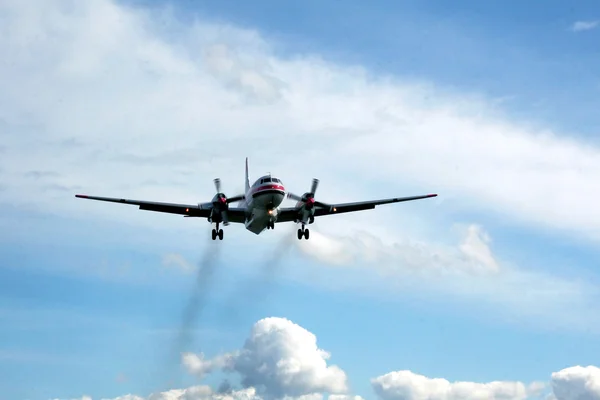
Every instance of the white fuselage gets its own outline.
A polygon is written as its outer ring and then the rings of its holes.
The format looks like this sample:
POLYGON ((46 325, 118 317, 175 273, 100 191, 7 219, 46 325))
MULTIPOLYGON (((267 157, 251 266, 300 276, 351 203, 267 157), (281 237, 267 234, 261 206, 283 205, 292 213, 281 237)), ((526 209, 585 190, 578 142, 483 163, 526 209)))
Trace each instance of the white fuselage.
POLYGON ((268 224, 277 219, 278 208, 284 200, 286 192, 283 183, 277 178, 268 175, 260 178, 248 189, 245 198, 245 203, 247 211, 245 227, 248 230, 256 234, 260 233, 267 228, 268 224))

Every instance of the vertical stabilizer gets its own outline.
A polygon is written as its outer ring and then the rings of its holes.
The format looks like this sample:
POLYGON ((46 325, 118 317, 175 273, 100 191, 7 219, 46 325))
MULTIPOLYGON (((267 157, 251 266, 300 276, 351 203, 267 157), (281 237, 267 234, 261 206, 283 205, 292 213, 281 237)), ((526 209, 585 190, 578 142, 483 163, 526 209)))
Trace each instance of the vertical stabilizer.
POLYGON ((250 188, 249 177, 248 161, 248 157, 246 157, 245 166, 245 192, 247 193, 250 188))

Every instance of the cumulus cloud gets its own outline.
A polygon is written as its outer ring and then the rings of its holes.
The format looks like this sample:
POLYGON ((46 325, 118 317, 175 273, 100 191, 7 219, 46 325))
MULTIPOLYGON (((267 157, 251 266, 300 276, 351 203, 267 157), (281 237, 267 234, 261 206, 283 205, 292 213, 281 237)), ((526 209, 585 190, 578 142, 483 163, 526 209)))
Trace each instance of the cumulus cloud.
MULTIPOLYGON (((81 397, 76 399, 69 399, 72 400, 91 400, 93 399, 89 396, 85 395, 81 397)), ((126 397, 123 397, 124 400, 129 400, 126 395, 126 397)), ((136 399, 131 399, 134 400, 138 400, 136 399)))
MULTIPOLYGON (((227 390, 213 390, 210 386, 200 385, 154 393, 146 397, 130 394, 118 397, 113 400, 323 400, 326 392, 329 400, 365 400, 360 396, 349 393, 346 375, 339 367, 327 365, 329 354, 317 346, 316 336, 311 332, 287 319, 273 317, 260 320, 255 323, 242 349, 206 361, 202 355, 185 354, 182 361, 190 372, 200 377, 219 368, 223 370, 240 373, 244 388, 238 389, 227 385, 227 390)), ((553 373, 550 382, 493 381, 485 383, 464 381, 452 382, 443 378, 431 378, 409 370, 393 371, 371 379, 371 386, 378 399, 385 400, 524 400, 544 396, 562 400, 600 400, 600 368, 593 366, 584 367, 576 366, 553 373)), ((87 395, 80 400, 92 400, 87 395)))
POLYGON ((166 391, 154 393, 146 397, 143 397, 131 394, 110 399, 101 399, 104 400, 261 400, 259 396, 256 395, 254 388, 250 388, 233 391, 226 393, 219 393, 212 390, 209 386, 202 385, 181 389, 174 389, 166 391))
POLYGON ((374 391, 383 400, 506 400, 525 400, 532 394, 539 394, 539 387, 535 384, 530 388, 521 382, 498 381, 486 383, 464 382, 450 382, 446 379, 436 378, 430 378, 406 370, 392 372, 378 377, 371 380, 374 391))
POLYGON ((235 362, 235 356, 232 354, 227 354, 218 356, 212 359, 205 359, 203 352, 199 354, 187 353, 182 354, 182 361, 185 367, 193 374, 200 378, 204 377, 207 374, 220 369, 232 370, 235 362))
POLYGON ((183 358, 184 364, 191 373, 201 376, 217 368, 230 372, 237 372, 242 378, 242 384, 246 387, 256 387, 263 396, 276 398, 305 396, 325 392, 344 394, 348 391, 347 378, 343 370, 336 366, 327 364, 330 354, 318 347, 315 335, 302 327, 286 319, 280 318, 266 318, 257 322, 253 327, 249 337, 241 350, 205 361, 203 355, 185 354, 183 358))
MULTIPOLYGON (((181 389, 175 389, 151 394, 147 397, 143 397, 131 394, 109 399, 105 398, 101 400, 265 400, 265 398, 257 394, 253 387, 237 390, 233 390, 226 393, 215 392, 208 386, 202 385, 181 389)), ((321 400, 325 397, 320 393, 314 393, 316 394, 304 395, 296 397, 284 396, 280 400, 321 400)), ((329 395, 328 400, 364 400, 359 396, 329 395)), ((90 397, 85 396, 80 399, 71 399, 74 400, 94 400, 90 397)))
POLYGON ((595 20, 591 21, 577 21, 572 25, 571 29, 575 32, 590 30, 594 29, 598 27, 600 23, 600 20, 595 20))
POLYGON ((600 399, 600 368, 593 366, 581 367, 583 366, 573 366, 575 367, 566 368, 560 371, 553 373, 551 382, 554 396, 558 400, 596 400, 600 399))

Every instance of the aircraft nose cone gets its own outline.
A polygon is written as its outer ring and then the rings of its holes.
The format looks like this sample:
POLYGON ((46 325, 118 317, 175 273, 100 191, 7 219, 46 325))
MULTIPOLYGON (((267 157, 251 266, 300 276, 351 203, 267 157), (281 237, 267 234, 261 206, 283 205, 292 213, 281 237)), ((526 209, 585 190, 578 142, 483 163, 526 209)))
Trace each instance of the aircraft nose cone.
POLYGON ((227 200, 225 197, 221 197, 219 200, 220 202, 224 204, 225 202, 226 204, 227 200))

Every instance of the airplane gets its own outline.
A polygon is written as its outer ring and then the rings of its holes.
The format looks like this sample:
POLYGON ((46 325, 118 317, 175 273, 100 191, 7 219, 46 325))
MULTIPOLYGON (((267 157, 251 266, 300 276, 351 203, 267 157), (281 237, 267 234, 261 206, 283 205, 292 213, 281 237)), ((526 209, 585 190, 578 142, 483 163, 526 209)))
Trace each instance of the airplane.
POLYGON ((319 182, 318 178, 313 179, 311 187, 309 191, 300 196, 287 191, 282 181, 270 174, 260 177, 251 186, 249 179, 248 158, 246 158, 245 173, 245 193, 228 198, 221 190, 221 182, 219 178, 214 179, 216 193, 210 202, 195 204, 180 204, 83 195, 78 194, 74 196, 79 198, 135 205, 144 210, 182 215, 186 217, 206 218, 208 222, 216 224, 212 231, 212 240, 223 240, 224 234, 219 223, 228 226, 230 222, 237 223, 243 223, 248 231, 258 235, 266 229, 275 229, 275 223, 292 222, 302 224, 297 233, 298 240, 309 239, 310 233, 306 225, 314 223, 315 217, 372 209, 379 205, 436 197, 435 194, 346 203, 330 204, 315 200, 315 195, 319 182), (294 207, 280 207, 285 197, 298 201, 294 207), (230 207, 229 203, 239 203, 237 207, 230 207))

